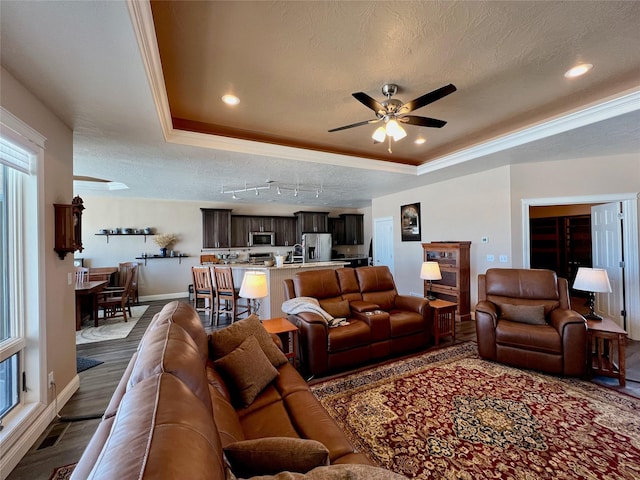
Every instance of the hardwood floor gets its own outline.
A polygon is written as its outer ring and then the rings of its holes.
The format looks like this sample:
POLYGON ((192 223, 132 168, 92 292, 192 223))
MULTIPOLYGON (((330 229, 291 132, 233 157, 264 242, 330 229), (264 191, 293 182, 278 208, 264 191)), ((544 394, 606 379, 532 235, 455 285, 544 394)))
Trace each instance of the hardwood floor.
MULTIPOLYGON (((159 301, 144 304, 150 306, 126 339, 82 345, 77 346, 77 355, 103 361, 105 363, 80 373, 80 388, 59 413, 63 418, 102 415, 130 359, 151 319, 167 302, 159 301)), ((54 421, 7 478, 11 480, 48 480, 55 468, 77 462, 97 427, 100 418, 76 421, 54 421), (50 429, 59 429, 64 430, 56 443, 45 448, 38 448, 47 437, 50 429)), ((629 341, 627 349, 627 378, 640 379, 640 342, 629 341)), ((475 324, 472 320, 456 325, 456 343, 470 340, 475 342, 475 324)), ((640 383, 628 381, 626 388, 612 387, 640 398, 640 383)), ((209 325, 209 316, 202 313, 201 318, 207 331, 214 330, 209 325)), ((445 347, 453 343, 450 337, 445 337, 438 348, 445 347)), ((222 318, 220 328, 227 325, 222 318)))

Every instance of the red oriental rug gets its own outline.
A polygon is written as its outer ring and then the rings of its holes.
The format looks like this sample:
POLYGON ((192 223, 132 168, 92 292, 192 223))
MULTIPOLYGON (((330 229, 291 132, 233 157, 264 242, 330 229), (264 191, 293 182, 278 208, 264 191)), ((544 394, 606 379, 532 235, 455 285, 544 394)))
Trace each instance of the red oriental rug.
POLYGON ((561 378, 530 371, 526 371, 479 359, 476 344, 470 342, 416 356, 322 382, 311 387, 312 391, 357 447, 379 465, 411 478, 426 479, 640 479, 640 400, 582 380, 561 378))

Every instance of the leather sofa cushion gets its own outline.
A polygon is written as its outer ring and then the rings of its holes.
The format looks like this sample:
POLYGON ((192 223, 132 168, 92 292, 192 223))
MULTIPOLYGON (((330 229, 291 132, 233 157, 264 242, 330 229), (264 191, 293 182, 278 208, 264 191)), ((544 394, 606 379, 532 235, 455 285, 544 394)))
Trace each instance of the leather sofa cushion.
POLYGON ((237 476, 243 478, 253 477, 257 475, 274 474, 285 471, 304 473, 316 467, 329 465, 329 452, 323 444, 314 440, 285 437, 268 437, 260 439, 249 440, 235 443, 228 446, 224 449, 225 455, 231 466, 233 473, 237 476))
POLYGON ((362 297, 360 291, 356 274, 354 268, 340 268, 335 270, 338 280, 341 292, 342 298, 349 301, 354 301, 361 300, 362 297))
POLYGON ((486 273, 486 292, 487 296, 498 296, 522 299, 559 299, 558 282, 555 272, 548 270, 522 269, 489 269, 486 273))
POLYGON ((500 317, 506 320, 519 322, 536 325, 546 325, 545 313, 545 309, 544 305, 515 305, 506 303, 504 304, 499 304, 500 312, 500 317))
POLYGON ((259 319, 255 314, 234 323, 228 327, 215 331, 211 335, 210 340, 211 354, 214 360, 221 358, 235 350, 243 342, 250 336, 254 336, 264 353, 270 361, 272 365, 276 367, 288 362, 282 351, 276 346, 271 337, 261 324, 259 319))
POLYGON ((341 292, 337 277, 334 270, 326 269, 328 270, 317 270, 297 273, 293 279, 294 286, 297 297, 313 297, 319 300, 330 298, 341 298, 341 292))
POLYGON ((496 344, 503 345, 526 350, 533 350, 545 353, 558 354, 562 354, 562 343, 560 335, 554 327, 549 325, 533 325, 505 320, 499 320, 496 329, 496 344))
POLYGON ((127 386, 127 392, 142 380, 163 372, 170 373, 183 381, 202 402, 210 413, 211 411, 211 402, 205 368, 195 343, 189 334, 177 324, 168 323, 149 330, 144 339, 144 348, 139 350, 137 357, 132 369, 127 386))
POLYGON ((321 308, 335 318, 349 318, 351 314, 350 308, 348 300, 336 301, 332 301, 324 300, 320 302, 321 308))
POLYGON ((398 310, 392 309, 394 310, 389 311, 390 333, 391 338, 395 338, 408 335, 424 332, 427 328, 426 322, 424 318, 421 314, 414 312, 398 310))
POLYGON ((397 293, 395 290, 386 290, 384 291, 373 291, 365 293, 364 292, 362 296, 364 301, 374 304, 378 305, 381 310, 388 311, 394 308, 395 300, 397 293))
POLYGON ((200 353, 203 364, 208 359, 208 339, 207 334, 202 327, 202 323, 198 314, 189 304, 183 302, 175 301, 164 306, 160 312, 155 316, 148 330, 167 323, 176 323, 188 333, 194 341, 200 353))
POLYGON ((537 306, 542 305, 544 308, 544 314, 546 318, 549 315, 551 311, 560 307, 560 301, 553 299, 518 299, 491 295, 487 297, 487 300, 499 306, 506 305, 506 304, 513 305, 537 306))
POLYGON ((348 325, 344 325, 336 328, 332 328, 328 330, 328 352, 337 352, 359 346, 368 345, 371 340, 371 336, 369 326, 363 321, 354 319, 350 319, 348 325))
POLYGON ((110 478, 114 479, 137 478, 192 478, 218 480, 225 477, 221 443, 211 413, 184 383, 172 375, 162 373, 140 381, 124 395, 110 434, 99 457, 88 478, 110 478))
MULTIPOLYGON (((268 402, 261 402, 264 392, 254 403, 261 403, 261 408, 251 408, 255 406, 253 405, 245 411, 238 411, 239 416, 242 428, 246 439, 254 439, 268 437, 288 437, 299 438, 300 436, 292 423, 294 417, 285 406, 282 401, 268 402)), ((265 392, 271 390, 270 386, 265 392)))
POLYGON ((371 292, 388 291, 390 290, 395 292, 395 286, 392 274, 387 266, 376 266, 374 267, 360 267, 355 269, 361 293, 371 292))
POLYGON ((233 386, 231 391, 232 399, 237 405, 245 407, 251 404, 262 390, 278 376, 278 372, 264 353, 255 337, 250 335, 238 347, 228 354, 214 362, 216 368, 221 370, 223 374, 233 386))

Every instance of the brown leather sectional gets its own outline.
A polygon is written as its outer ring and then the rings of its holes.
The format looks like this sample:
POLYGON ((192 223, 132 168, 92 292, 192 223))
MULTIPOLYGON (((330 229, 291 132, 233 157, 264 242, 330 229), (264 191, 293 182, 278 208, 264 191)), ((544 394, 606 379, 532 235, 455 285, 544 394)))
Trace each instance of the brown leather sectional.
MULTIPOLYGON (((237 441, 273 437, 305 438, 321 442, 328 450, 331 464, 342 464, 339 468, 352 468, 345 464, 354 464, 352 471, 360 469, 365 472, 352 478, 371 478, 375 469, 367 457, 357 451, 310 391, 304 380, 288 362, 277 368, 278 375, 247 408, 234 408, 231 388, 209 358, 209 340, 196 311, 187 303, 173 302, 166 305, 153 319, 146 331, 114 394, 99 426, 73 473, 72 479, 112 479, 171 478, 225 479, 223 448, 237 441)), ((398 478, 390 472, 382 470, 383 475, 374 478, 398 478)))
POLYGON ((478 275, 478 303, 475 310, 477 339, 479 355, 483 358, 515 366, 570 376, 579 376, 584 373, 586 362, 586 322, 583 316, 571 309, 567 279, 558 278, 554 271, 539 269, 489 269, 486 273, 478 275))
POLYGON ((284 281, 285 298, 310 297, 317 299, 321 307, 329 311, 332 305, 348 302, 348 325, 330 328, 318 313, 306 312, 288 315, 289 319, 299 328, 299 351, 302 367, 306 373, 317 376, 352 367, 367 362, 427 347, 431 338, 431 314, 426 298, 398 295, 392 275, 387 266, 366 266, 368 267, 331 269, 301 272, 284 281))

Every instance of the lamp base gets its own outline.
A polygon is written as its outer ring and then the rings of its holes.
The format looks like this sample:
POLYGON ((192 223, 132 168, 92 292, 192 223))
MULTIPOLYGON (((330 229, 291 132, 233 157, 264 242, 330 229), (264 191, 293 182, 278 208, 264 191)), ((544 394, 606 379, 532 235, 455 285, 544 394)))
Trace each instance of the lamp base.
POLYGON ((438 298, 434 296, 432 292, 428 292, 426 299, 432 301, 437 299, 438 298))
POLYGON ((588 302, 587 303, 589 308, 589 312, 587 314, 583 315, 585 319, 593 320, 598 321, 602 321, 603 317, 599 315, 595 312, 595 293, 593 292, 589 292, 588 302))
POLYGON ((603 319, 603 317, 599 315, 592 311, 588 313, 584 315, 583 315, 585 319, 598 321, 602 321, 603 319))

